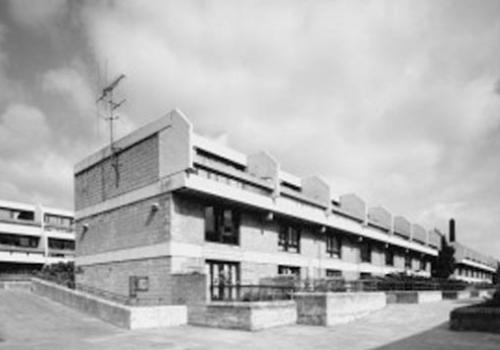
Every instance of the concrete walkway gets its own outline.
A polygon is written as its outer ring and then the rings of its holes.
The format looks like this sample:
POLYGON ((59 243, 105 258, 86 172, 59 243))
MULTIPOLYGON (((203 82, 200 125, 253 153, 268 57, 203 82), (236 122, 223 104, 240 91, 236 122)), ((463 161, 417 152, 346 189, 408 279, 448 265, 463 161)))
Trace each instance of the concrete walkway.
POLYGON ((340 349, 344 350, 393 349, 401 350, 408 349, 453 349, 496 350, 500 349, 500 335, 470 332, 452 332, 448 330, 447 321, 449 312, 454 308, 463 305, 463 302, 444 301, 436 303, 416 305, 391 305, 384 309, 352 323, 332 328, 300 326, 281 327, 253 333, 237 331, 193 327, 189 326, 141 331, 126 331, 79 313, 49 300, 24 292, 0 290, 0 349, 175 349, 288 349, 340 349))

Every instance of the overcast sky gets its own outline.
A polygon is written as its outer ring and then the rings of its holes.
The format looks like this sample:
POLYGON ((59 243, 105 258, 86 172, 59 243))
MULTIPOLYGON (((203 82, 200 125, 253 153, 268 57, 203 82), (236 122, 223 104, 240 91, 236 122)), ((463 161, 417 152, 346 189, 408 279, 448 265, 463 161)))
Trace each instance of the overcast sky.
POLYGON ((46 205, 73 208, 73 164, 105 144, 107 131, 103 122, 98 120, 94 101, 105 80, 123 72, 127 77, 118 90, 119 97, 127 97, 117 125, 119 136, 158 117, 177 106, 191 119, 197 132, 214 138, 226 134, 229 145, 243 152, 266 150, 281 160, 282 168, 299 176, 320 175, 331 184, 334 193, 356 192, 371 205, 380 205, 430 229, 436 226, 446 232, 448 218, 456 217, 458 240, 480 251, 500 258, 500 1, 202 1, 109 1, 17 0, 10 2, 0 2, 0 198, 21 201, 39 201, 46 205))

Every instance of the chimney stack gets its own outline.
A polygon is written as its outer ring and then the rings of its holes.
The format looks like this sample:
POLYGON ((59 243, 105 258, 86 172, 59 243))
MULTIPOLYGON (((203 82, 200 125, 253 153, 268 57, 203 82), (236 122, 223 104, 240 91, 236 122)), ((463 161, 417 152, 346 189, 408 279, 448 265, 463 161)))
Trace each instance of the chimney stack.
POLYGON ((455 242, 456 238, 455 231, 455 221, 452 217, 449 222, 449 239, 450 243, 453 242, 455 242))

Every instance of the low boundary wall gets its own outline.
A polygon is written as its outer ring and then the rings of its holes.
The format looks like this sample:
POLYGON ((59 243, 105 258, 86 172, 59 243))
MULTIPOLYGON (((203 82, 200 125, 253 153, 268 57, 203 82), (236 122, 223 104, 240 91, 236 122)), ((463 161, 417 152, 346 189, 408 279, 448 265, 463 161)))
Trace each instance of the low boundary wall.
POLYGON ((31 282, 30 280, 22 281, 10 281, 6 280, 8 281, 0 281, 0 289, 11 290, 20 290, 30 292, 31 290, 31 282))
POLYGON ((347 292, 343 293, 295 293, 294 298, 297 304, 298 324, 330 326, 349 322, 369 314, 386 306, 386 296, 384 292, 347 292))
POLYGON ((441 291, 390 291, 386 292, 387 302, 389 304, 400 303, 405 304, 422 303, 435 302, 440 301, 444 298, 441 291))
POLYGON ((297 324, 297 307, 294 301, 288 300, 286 301, 244 302, 214 302, 204 305, 190 305, 188 308, 188 323, 192 325, 245 330, 252 331, 264 329, 279 326, 297 324))
POLYGON ((479 305, 474 306, 469 306, 456 309, 450 312, 450 329, 458 331, 475 331, 495 333, 500 333, 500 308, 486 307, 479 305))
POLYGON ((63 287, 53 283, 34 278, 32 281, 32 292, 40 296, 46 297, 54 301, 88 314, 120 327, 130 329, 137 329, 174 326, 187 324, 187 308, 183 305, 139 306, 127 306, 116 303, 79 291, 63 287))
POLYGON ((457 300, 464 299, 468 299, 472 297, 471 291, 467 290, 461 290, 459 291, 442 291, 442 298, 445 299, 453 299, 451 300, 459 299, 457 300))

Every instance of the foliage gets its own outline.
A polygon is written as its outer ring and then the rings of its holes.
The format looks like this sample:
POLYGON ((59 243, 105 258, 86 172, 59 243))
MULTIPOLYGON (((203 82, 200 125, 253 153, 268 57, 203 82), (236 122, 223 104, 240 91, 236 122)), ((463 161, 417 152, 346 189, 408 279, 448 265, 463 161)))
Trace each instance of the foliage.
POLYGON ((455 249, 447 243, 446 239, 443 235, 441 238, 442 247, 439 253, 437 258, 436 263, 432 271, 432 277, 447 279, 452 275, 455 269, 455 256, 454 258, 455 249))
POLYGON ((500 286, 500 263, 497 263, 497 269, 494 275, 493 276, 493 284, 500 286))
POLYGON ((73 262, 64 263, 60 262, 60 263, 48 265, 44 266, 41 271, 37 273, 37 277, 71 288, 75 288, 74 266, 73 262))

